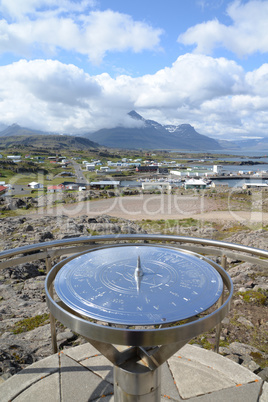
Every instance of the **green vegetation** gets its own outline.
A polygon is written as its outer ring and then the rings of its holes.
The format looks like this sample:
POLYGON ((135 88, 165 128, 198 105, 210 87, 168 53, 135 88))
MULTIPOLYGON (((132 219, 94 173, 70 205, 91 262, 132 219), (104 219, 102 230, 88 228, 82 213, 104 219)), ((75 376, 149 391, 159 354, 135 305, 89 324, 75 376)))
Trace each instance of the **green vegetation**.
POLYGON ((242 298, 244 302, 253 304, 258 305, 266 305, 268 302, 268 291, 266 290, 258 289, 258 291, 250 290, 245 291, 247 292, 239 292, 236 294, 242 298))
POLYGON ((44 315, 39 315, 29 318, 24 319, 16 323, 11 329, 9 330, 15 334, 19 334, 25 332, 27 332, 44 325, 48 323, 49 321, 49 314, 42 314, 44 315))
POLYGON ((211 223, 207 222, 202 222, 198 220, 191 218, 186 218, 184 219, 168 219, 166 220, 162 219, 158 220, 144 219, 138 222, 141 227, 145 230, 151 233, 156 233, 154 232, 165 234, 174 234, 172 235, 180 234, 181 230, 189 227, 200 227, 205 225, 207 227, 211 227, 211 223))

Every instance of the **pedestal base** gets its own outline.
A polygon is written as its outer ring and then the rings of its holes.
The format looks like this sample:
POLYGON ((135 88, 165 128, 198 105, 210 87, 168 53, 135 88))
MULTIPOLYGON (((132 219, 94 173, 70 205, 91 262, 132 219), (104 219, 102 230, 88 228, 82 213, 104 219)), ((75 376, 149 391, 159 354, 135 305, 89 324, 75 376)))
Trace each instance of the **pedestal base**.
POLYGON ((161 367, 154 370, 151 370, 141 365, 140 369, 136 363, 134 368, 129 368, 131 367, 123 368, 114 365, 114 398, 116 402, 160 402, 161 398, 161 367))

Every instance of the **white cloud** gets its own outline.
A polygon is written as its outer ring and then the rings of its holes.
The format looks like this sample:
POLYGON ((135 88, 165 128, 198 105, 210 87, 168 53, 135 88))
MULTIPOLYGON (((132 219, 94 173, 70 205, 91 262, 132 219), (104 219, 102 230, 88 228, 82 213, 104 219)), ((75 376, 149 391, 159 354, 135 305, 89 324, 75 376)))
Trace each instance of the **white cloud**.
POLYGON ((214 137, 229 139, 237 135, 260 136, 268 136, 268 92, 266 82, 268 78, 268 63, 254 71, 246 73, 237 63, 222 58, 216 59, 202 55, 187 54, 178 58, 171 67, 160 70, 155 74, 134 78, 123 74, 114 79, 107 73, 96 76, 91 76, 73 65, 66 65, 57 61, 48 60, 20 61, 11 65, 0 67, 0 92, 1 122, 9 125, 15 122, 23 126, 27 126, 49 131, 76 133, 94 131, 103 127, 128 126, 138 123, 129 119, 127 113, 134 108, 146 118, 154 119, 163 124, 171 123, 176 124, 189 123, 195 127, 198 132, 214 137))
POLYGON ((8 125, 14 122, 20 122, 21 125, 29 124, 32 126, 41 128, 43 126, 45 130, 48 130, 64 132, 66 124, 69 128, 71 120, 73 123, 73 129, 79 128, 81 124, 86 127, 86 117, 90 122, 90 116, 89 103, 92 99, 96 99, 101 96, 101 88, 96 80, 73 65, 65 65, 57 61, 47 60, 37 60, 29 62, 23 60, 8 66, 0 67, 0 88, 1 120, 6 121, 8 125), (80 119, 81 114, 85 116, 84 119, 80 119))
POLYGON ((145 76, 141 79, 144 87, 147 86, 149 90, 141 92, 136 101, 136 107, 146 107, 153 105, 159 107, 167 107, 176 105, 179 107, 184 104, 195 108, 207 99, 211 99, 227 95, 231 95, 242 90, 244 86, 243 82, 244 76, 243 69, 234 62, 223 58, 215 59, 210 57, 187 54, 178 58, 171 68, 166 68, 157 72, 155 75, 145 76))
POLYGON ((63 13, 82 12, 89 8, 93 7, 97 2, 94 0, 81 0, 79 1, 71 0, 11 0, 1 0, 0 5, 0 9, 1 13, 12 20, 21 19, 28 15, 35 18, 39 15, 48 12, 56 14, 54 15, 59 15, 63 13))
POLYGON ((13 0, 2 0, 1 10, 13 18, 0 19, 0 53, 11 52, 26 57, 34 53, 35 47, 51 54, 56 53, 58 48, 69 51, 74 51, 88 56, 91 62, 99 64, 108 52, 119 52, 130 50, 136 53, 145 50, 152 50, 159 49, 160 36, 164 32, 160 29, 156 29, 144 22, 133 20, 131 16, 110 10, 102 11, 88 10, 93 1, 76 2, 68 0, 59 0, 55 2, 51 0, 29 0, 21 2, 13 0))
POLYGON ((231 51, 241 57, 252 54, 257 52, 264 53, 268 52, 268 32, 267 28, 268 12, 268 1, 252 0, 244 4, 240 1, 236 0, 228 6, 227 13, 232 21, 232 25, 225 25, 216 20, 205 22, 190 28, 183 34, 179 35, 178 42, 187 45, 196 45, 195 53, 211 54, 215 47, 223 47, 231 51))

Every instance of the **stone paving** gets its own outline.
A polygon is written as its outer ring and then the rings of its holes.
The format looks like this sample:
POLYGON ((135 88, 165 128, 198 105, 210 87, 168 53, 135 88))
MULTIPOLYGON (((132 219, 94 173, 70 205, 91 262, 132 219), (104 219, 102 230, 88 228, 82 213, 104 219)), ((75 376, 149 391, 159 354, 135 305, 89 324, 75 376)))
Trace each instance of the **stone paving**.
MULTIPOLYGON (((12 401, 21 402, 65 402, 114 401, 113 390, 113 365, 93 347, 89 344, 84 344, 73 348, 67 349, 35 363, 4 382, 0 386, 0 402, 12 401)), ((268 383, 247 369, 220 355, 192 345, 185 345, 162 366, 161 401, 215 402, 268 402, 268 383)))

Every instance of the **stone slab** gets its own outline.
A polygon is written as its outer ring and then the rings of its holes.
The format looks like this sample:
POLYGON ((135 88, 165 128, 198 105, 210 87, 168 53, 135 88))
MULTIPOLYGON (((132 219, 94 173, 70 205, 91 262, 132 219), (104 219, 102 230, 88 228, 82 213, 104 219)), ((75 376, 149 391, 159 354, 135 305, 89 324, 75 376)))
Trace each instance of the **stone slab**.
POLYGON ((113 378, 113 366, 111 362, 105 357, 102 355, 98 355, 100 356, 94 356, 81 361, 80 363, 85 367, 97 374, 98 376, 112 384, 114 383, 113 378))
POLYGON ((62 352, 71 358, 79 362, 79 361, 84 360, 90 357, 97 356, 101 355, 99 351, 93 347, 90 343, 86 343, 81 345, 63 350, 62 352))
POLYGON ((251 383, 233 387, 224 389, 201 396, 192 398, 184 401, 187 402, 259 402, 259 396, 261 389, 262 384, 260 382, 256 383, 251 383))
POLYGON ((39 381, 28 388, 21 394, 12 401, 19 402, 59 402, 60 400, 60 385, 59 374, 58 372, 44 378, 43 380, 39 381))
POLYGON ((58 354, 53 354, 55 355, 50 356, 31 365, 18 373, 1 384, 0 402, 4 402, 12 400, 20 394, 31 385, 56 372, 59 370, 59 359, 58 354))
POLYGON ((266 382, 265 381, 262 388, 262 392, 260 397, 259 402, 268 402, 268 383, 266 382))
POLYGON ((164 398, 169 399, 176 401, 183 401, 180 397, 176 383, 167 363, 164 363, 161 368, 161 394, 164 398))
POLYGON ((60 366, 61 390, 61 397, 64 402, 71 402, 75 401, 84 402, 88 402, 94 400, 99 397, 109 396, 113 394, 113 386, 108 382, 104 380, 94 373, 86 368, 82 365, 70 358, 63 353, 60 353, 60 366))
POLYGON ((188 344, 181 348, 175 356, 180 356, 190 360, 202 364, 200 365, 211 367, 221 373, 233 380, 237 384, 245 384, 257 380, 261 381, 261 378, 246 368, 228 359, 223 356, 211 351, 188 344))
POLYGON ((235 382, 229 379, 227 376, 220 373, 212 368, 180 356, 173 356, 168 362, 180 395, 182 399, 186 399, 220 390, 220 389, 235 386, 235 382))

